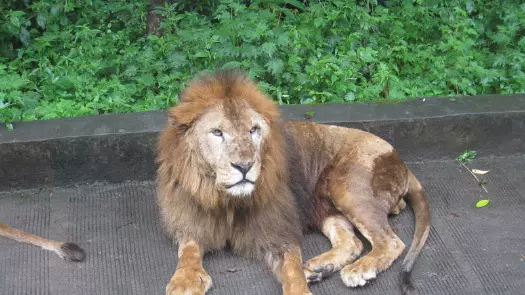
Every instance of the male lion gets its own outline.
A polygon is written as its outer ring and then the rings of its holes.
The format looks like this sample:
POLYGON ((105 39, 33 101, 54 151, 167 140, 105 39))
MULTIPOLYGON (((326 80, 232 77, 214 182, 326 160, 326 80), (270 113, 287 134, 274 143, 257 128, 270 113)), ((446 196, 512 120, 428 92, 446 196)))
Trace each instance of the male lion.
POLYGON ((281 283, 284 294, 311 294, 307 283, 319 281, 331 273, 339 271, 343 282, 350 287, 362 286, 388 268, 403 252, 405 245, 390 228, 386 217, 391 213, 396 214, 405 207, 404 196, 410 201, 415 212, 416 220, 414 239, 403 264, 403 292, 413 291, 410 279, 411 269, 428 236, 429 228, 429 209, 424 190, 416 178, 405 165, 391 145, 372 134, 353 129, 303 122, 284 121, 280 119, 278 106, 259 91, 256 84, 237 71, 219 71, 214 76, 206 75, 192 82, 181 94, 181 103, 169 110, 169 120, 160 137, 158 156, 158 201, 164 226, 168 234, 179 241, 177 269, 166 288, 166 294, 204 294, 212 285, 212 280, 203 267, 202 260, 205 251, 229 246, 235 253, 259 259, 264 259, 281 283), (320 229, 328 238, 334 248, 302 264, 300 245, 303 231, 311 227, 320 229), (358 260, 364 246, 354 233, 354 225, 371 242, 372 250, 358 260))
POLYGON ((0 237, 5 237, 16 241, 33 245, 38 246, 46 250, 56 253, 59 257, 69 261, 83 261, 85 256, 84 250, 75 243, 67 242, 56 241, 47 239, 34 235, 28 233, 18 229, 13 228, 1 222, 0 223, 0 237))

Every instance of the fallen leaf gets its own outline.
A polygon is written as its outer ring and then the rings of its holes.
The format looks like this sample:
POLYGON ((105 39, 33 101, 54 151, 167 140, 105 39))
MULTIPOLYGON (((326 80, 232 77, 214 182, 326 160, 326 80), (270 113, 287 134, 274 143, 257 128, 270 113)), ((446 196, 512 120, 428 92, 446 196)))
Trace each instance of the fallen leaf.
POLYGON ((450 213, 451 216, 458 217, 458 214, 456 213, 450 213))
POLYGON ((487 206, 490 202, 490 200, 486 199, 482 200, 480 200, 476 203, 476 207, 479 208, 481 208, 487 206))
POLYGON ((488 181, 483 179, 479 181, 480 186, 481 185, 484 185, 488 183, 488 181))
POLYGON ((472 171, 473 173, 483 175, 489 172, 489 170, 484 170, 472 169, 472 171))

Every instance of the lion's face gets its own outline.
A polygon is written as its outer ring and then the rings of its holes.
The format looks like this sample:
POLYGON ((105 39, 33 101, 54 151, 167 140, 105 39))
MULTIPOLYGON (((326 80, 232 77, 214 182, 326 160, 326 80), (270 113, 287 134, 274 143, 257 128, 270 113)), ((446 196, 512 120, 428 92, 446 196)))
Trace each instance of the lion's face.
POLYGON ((229 195, 237 197, 248 196, 253 192, 261 171, 262 145, 270 131, 270 127, 264 118, 246 104, 220 104, 213 107, 200 116, 193 128, 196 149, 202 159, 211 169, 215 175, 215 181, 218 188, 224 191, 229 195))

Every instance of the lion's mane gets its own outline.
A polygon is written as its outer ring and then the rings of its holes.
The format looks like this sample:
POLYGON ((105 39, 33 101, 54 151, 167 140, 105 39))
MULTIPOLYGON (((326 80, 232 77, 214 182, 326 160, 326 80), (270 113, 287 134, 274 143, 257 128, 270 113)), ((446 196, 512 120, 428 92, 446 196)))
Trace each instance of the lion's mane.
POLYGON ((301 237, 301 230, 295 204, 288 185, 289 179, 285 143, 279 128, 280 114, 278 106, 258 90, 257 86, 244 75, 236 71, 221 71, 213 75, 205 75, 191 82, 180 95, 180 103, 168 111, 168 122, 159 139, 157 162, 158 201, 165 231, 177 240, 188 234, 205 248, 219 248, 225 246, 229 241, 235 250, 249 256, 259 257, 269 251, 275 254, 280 254, 287 245, 298 243, 301 237), (191 128, 203 112, 217 104, 237 104, 246 103, 264 118, 270 126, 270 134, 265 140, 261 150, 262 168, 252 196, 245 198, 234 198, 227 196, 214 184, 214 173, 203 160, 193 142, 191 128))

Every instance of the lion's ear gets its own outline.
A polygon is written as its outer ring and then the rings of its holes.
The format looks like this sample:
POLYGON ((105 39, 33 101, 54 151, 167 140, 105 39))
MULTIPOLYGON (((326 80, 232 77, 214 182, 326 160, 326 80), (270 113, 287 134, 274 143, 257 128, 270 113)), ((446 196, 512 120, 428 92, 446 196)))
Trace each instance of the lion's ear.
POLYGON ((188 127, 186 127, 191 121, 189 123, 185 115, 184 108, 185 107, 181 104, 168 110, 168 121, 171 126, 179 128, 183 128, 185 129, 188 127))
POLYGON ((195 120, 196 120, 200 113, 199 111, 199 107, 194 105, 191 103, 181 103, 176 106, 168 110, 168 122, 173 126, 182 129, 188 129, 195 120))

